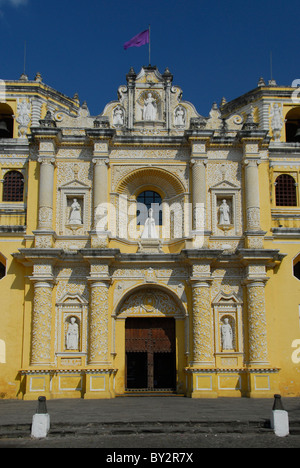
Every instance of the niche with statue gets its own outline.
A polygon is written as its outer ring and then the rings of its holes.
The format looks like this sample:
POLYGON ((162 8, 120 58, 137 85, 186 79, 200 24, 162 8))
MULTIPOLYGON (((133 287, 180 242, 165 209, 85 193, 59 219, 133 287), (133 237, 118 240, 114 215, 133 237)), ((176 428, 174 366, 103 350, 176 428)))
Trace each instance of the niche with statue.
POLYGON ((66 227, 74 231, 78 230, 78 229, 82 228, 83 224, 84 201, 82 196, 68 196, 67 199, 67 218, 66 227))
POLYGON ((238 297, 234 294, 227 294, 221 291, 216 297, 212 303, 214 312, 215 336, 215 349, 216 365, 223 367, 239 367, 243 365, 244 355, 244 341, 243 334, 242 311, 242 303, 238 297))

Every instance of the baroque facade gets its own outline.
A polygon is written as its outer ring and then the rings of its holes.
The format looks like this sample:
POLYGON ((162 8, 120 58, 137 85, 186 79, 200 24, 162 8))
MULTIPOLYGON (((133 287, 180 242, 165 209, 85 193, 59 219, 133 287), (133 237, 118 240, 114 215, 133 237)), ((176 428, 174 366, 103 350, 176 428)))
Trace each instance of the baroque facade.
POLYGON ((167 68, 162 75, 156 67, 149 66, 136 73, 132 68, 126 76, 127 83, 118 89, 117 100, 109 103, 100 115, 91 117, 86 103, 81 104, 77 95, 70 99, 44 84, 39 73, 32 82, 23 74, 19 80, 0 82, 0 166, 2 186, 0 192, 0 280, 1 305, 0 352, 0 392, 2 398, 36 399, 40 394, 52 398, 110 398, 130 392, 173 392, 194 398, 226 396, 269 397, 276 393, 286 396, 299 396, 300 331, 299 327, 300 203, 300 147, 297 131, 300 126, 300 104, 295 96, 296 89, 261 80, 252 91, 228 103, 214 104, 208 117, 201 116, 192 104, 182 99, 182 90, 173 84, 173 76, 167 68))

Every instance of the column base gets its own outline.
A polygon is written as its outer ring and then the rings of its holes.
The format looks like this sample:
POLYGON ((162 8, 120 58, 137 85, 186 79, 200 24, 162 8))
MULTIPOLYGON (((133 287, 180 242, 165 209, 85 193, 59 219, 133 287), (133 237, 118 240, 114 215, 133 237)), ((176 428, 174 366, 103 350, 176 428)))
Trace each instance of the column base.
POLYGON ((87 371, 86 378, 86 389, 83 398, 86 399, 110 399, 115 397, 114 380, 114 369, 108 369, 106 370, 96 370, 91 372, 87 371))
POLYGON ((278 369, 270 369, 224 368, 216 368, 212 369, 206 368, 190 368, 184 369, 187 376, 187 389, 186 396, 193 398, 242 397, 257 398, 273 398, 274 394, 278 392, 278 369))
POLYGON ((65 398, 104 399, 110 399, 115 397, 114 379, 116 370, 112 369, 108 369, 90 370, 86 368, 84 369, 30 369, 21 371, 22 376, 21 389, 23 396, 23 400, 37 400, 39 396, 44 396, 48 399, 65 398))
POLYGON ((278 369, 251 369, 247 371, 248 377, 248 386, 247 397, 252 398, 273 398, 275 394, 279 393, 278 386, 278 369))

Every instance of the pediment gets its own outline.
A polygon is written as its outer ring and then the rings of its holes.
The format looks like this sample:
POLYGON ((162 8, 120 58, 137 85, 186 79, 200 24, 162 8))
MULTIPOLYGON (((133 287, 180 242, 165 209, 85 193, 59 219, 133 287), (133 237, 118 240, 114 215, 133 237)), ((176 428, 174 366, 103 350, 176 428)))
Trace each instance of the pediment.
POLYGON ((155 135, 153 136, 168 135, 168 131, 174 131, 175 135, 188 129, 190 126, 191 119, 197 119, 201 117, 196 110, 193 104, 187 101, 182 100, 182 91, 180 87, 173 85, 173 76, 167 67, 162 75, 156 67, 148 66, 150 67, 143 67, 137 75, 132 68, 127 75, 127 85, 120 86, 118 89, 118 101, 112 101, 106 105, 101 117, 105 119, 111 127, 122 133, 127 130, 133 130, 138 134, 155 135))
POLYGON ((66 294, 62 296, 62 297, 57 304, 59 306, 68 306, 73 305, 71 306, 77 305, 79 306, 88 305, 88 302, 81 296, 77 294, 67 293, 66 294))
POLYGON ((237 306, 237 305, 241 305, 241 302, 237 295, 234 293, 229 294, 225 293, 222 291, 220 291, 212 302, 212 305, 218 305, 225 304, 229 305, 231 304, 237 306))
POLYGON ((136 77, 136 84, 140 83, 143 84, 147 83, 149 84, 153 84, 164 83, 164 78, 156 67, 143 67, 136 77))
POLYGON ((235 184, 225 179, 210 187, 210 190, 223 189, 239 189, 239 187, 235 184))
POLYGON ((89 189, 90 187, 82 182, 76 179, 73 179, 73 180, 64 184, 60 186, 60 189, 65 189, 74 188, 89 189))

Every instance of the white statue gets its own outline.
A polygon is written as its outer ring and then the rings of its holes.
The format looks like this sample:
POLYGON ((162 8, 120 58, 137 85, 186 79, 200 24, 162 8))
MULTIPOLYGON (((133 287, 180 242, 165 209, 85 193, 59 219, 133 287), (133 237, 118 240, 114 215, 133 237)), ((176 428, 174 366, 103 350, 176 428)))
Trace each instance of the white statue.
POLYGON ((143 117, 145 121, 154 121, 156 118, 156 113, 157 111, 156 106, 156 102, 151 93, 148 93, 148 95, 144 102, 143 117))
POLYGON ((153 217, 153 210, 151 207, 149 210, 149 217, 146 219, 144 229, 141 236, 142 239, 148 239, 152 238, 154 239, 158 239, 159 235, 158 237, 155 224, 155 221, 153 217))
POLYGON ((221 331, 222 347, 223 350, 232 350, 233 348, 233 335, 231 326, 229 323, 229 319, 225 317, 224 322, 221 327, 221 331))
POLYGON ((79 337, 78 324, 76 323, 76 319, 75 317, 71 317, 67 332, 66 341, 66 348, 69 350, 75 350, 79 349, 79 337))
POLYGON ((74 225, 75 224, 82 224, 81 217, 81 209, 77 199, 74 199, 72 204, 71 206, 71 210, 70 214, 69 223, 74 225))
POLYGON ((185 124, 185 112, 183 108, 184 107, 179 106, 175 111, 175 125, 178 126, 184 126, 185 124))
POLYGON ((117 106, 114 111, 113 116, 113 125, 118 126, 123 126, 124 124, 124 114, 123 109, 119 106, 117 106))
POLYGON ((225 199, 224 199, 219 209, 220 213, 220 217, 219 224, 222 225, 229 225, 230 223, 230 208, 225 199))

